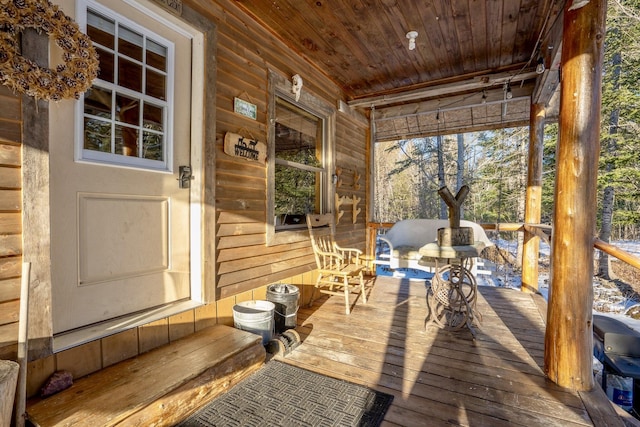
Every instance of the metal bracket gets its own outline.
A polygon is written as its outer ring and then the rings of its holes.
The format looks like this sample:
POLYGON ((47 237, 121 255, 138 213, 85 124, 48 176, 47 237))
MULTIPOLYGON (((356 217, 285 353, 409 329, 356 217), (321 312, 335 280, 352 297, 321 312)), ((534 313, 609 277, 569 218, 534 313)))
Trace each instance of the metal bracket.
POLYGON ((179 166, 179 176, 177 179, 179 182, 179 188, 190 188, 190 183, 194 178, 192 175, 192 171, 190 166, 179 166))

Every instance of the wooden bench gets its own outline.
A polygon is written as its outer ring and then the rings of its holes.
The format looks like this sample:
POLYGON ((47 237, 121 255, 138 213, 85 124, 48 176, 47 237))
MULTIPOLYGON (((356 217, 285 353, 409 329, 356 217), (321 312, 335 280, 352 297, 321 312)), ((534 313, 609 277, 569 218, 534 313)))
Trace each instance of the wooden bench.
POLYGON ((172 426, 261 367, 266 360, 266 352, 260 336, 224 325, 216 325, 162 347, 124 361, 78 380, 68 389, 44 399, 36 399, 27 403, 27 418, 36 426, 111 426, 116 425, 139 426, 172 426))
MULTIPOLYGON (((438 229, 450 227, 449 219, 408 219, 397 222, 388 230, 386 234, 380 237, 381 242, 386 243, 389 247, 389 259, 388 264, 391 269, 406 268, 413 268, 433 273, 435 269, 435 260, 426 259, 419 253, 419 249, 427 244, 436 242, 438 229)), ((494 245, 487 236, 484 230, 479 224, 469 221, 462 220, 460 226, 473 228, 475 241, 482 242, 485 247, 494 245)))

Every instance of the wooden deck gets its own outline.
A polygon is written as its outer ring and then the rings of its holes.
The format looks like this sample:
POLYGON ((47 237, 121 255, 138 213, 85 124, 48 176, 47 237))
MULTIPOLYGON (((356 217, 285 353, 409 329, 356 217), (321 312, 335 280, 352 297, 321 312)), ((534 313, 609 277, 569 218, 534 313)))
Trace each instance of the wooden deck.
POLYGON ((282 360, 301 367, 368 386, 394 395, 394 401, 385 418, 386 426, 449 426, 454 425, 477 426, 619 426, 624 424, 599 388, 590 393, 576 393, 561 388, 545 378, 542 370, 544 346, 544 312, 546 305, 542 297, 502 288, 480 287, 478 306, 483 318, 474 343, 469 331, 447 332, 431 327, 425 332, 426 300, 426 287, 423 281, 378 277, 370 282, 368 304, 357 302, 350 316, 344 314, 343 297, 327 297, 319 300, 310 308, 301 308, 298 314, 298 330, 303 342, 282 360))

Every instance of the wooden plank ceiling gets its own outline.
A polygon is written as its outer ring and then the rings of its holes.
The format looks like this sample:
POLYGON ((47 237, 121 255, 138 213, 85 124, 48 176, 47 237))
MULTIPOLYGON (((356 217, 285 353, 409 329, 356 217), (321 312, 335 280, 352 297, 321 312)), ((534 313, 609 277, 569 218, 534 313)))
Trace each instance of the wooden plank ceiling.
POLYGON ((529 107, 532 95, 538 98, 536 102, 549 103, 557 87, 557 68, 560 49, 559 36, 560 16, 565 0, 271 0, 267 1, 237 0, 238 5, 298 53, 312 63, 344 90, 348 106, 370 112, 374 106, 376 140, 384 140, 524 125, 529 123, 529 107), (411 31, 418 31, 414 49, 410 51, 407 35, 411 31), (539 57, 544 61, 546 70, 542 75, 535 72, 539 57), (507 97, 506 85, 511 88, 511 98, 507 97))

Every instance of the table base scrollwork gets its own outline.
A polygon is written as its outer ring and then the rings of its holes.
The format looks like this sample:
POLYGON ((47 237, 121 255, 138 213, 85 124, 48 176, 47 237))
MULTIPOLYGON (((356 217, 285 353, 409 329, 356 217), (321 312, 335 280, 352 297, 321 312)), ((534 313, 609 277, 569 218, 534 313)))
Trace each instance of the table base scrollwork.
POLYGON ((428 312, 425 324, 426 328, 433 323, 442 329, 452 331, 456 331, 466 326, 475 338, 475 333, 472 323, 481 321, 481 314, 476 310, 477 290, 477 283, 469 268, 464 265, 470 260, 466 259, 460 264, 448 264, 436 267, 436 271, 427 294, 427 302, 428 312))

